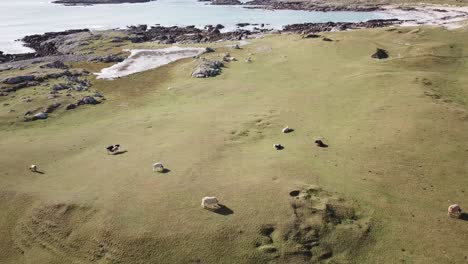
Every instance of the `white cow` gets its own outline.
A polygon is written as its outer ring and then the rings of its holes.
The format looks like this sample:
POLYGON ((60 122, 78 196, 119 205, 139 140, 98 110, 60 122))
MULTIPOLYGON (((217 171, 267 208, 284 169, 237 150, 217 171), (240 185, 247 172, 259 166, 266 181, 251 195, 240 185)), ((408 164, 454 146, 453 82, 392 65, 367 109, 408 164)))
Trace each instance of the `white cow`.
POLYGON ((460 217, 462 209, 461 211, 461 209, 459 205, 457 204, 453 204, 448 207, 448 216, 456 218, 460 217))
POLYGON ((217 198, 215 197, 203 197, 202 200, 201 204, 202 208, 211 210, 215 210, 219 208, 220 208, 220 206, 217 198))
POLYGON ((293 129, 292 129, 287 126, 284 128, 283 127, 282 133, 289 133, 293 131, 293 129))
POLYGON ((31 165, 29 168, 31 172, 37 172, 37 165, 31 165))
POLYGON ((164 172, 165 169, 162 163, 160 162, 156 162, 158 163, 154 163, 153 166, 153 172, 164 172))

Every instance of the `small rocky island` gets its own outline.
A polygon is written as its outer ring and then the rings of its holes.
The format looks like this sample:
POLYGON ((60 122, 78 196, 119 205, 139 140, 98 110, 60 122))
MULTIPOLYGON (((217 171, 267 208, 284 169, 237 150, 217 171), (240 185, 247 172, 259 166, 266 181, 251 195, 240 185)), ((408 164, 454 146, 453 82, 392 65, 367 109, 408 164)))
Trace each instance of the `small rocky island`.
POLYGON ((57 4, 74 5, 85 5, 104 4, 113 4, 132 3, 144 3, 153 1, 155 0, 58 0, 52 2, 57 4))

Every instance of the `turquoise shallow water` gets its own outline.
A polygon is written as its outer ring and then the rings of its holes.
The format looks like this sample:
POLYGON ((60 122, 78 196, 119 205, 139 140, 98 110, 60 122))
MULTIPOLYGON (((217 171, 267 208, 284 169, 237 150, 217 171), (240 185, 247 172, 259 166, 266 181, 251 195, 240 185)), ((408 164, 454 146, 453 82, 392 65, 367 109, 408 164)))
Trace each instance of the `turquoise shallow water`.
POLYGON ((318 12, 279 10, 275 11, 245 9, 238 6, 211 6, 195 0, 160 0, 154 2, 139 4, 101 5, 82 7, 74 7, 58 5, 42 0, 0 0, 0 9, 2 14, 0 18, 0 50, 9 53, 27 52, 29 50, 22 46, 20 42, 13 41, 29 34, 33 34, 77 28, 104 29, 122 27, 129 25, 144 24, 152 25, 159 24, 167 26, 174 25, 193 25, 200 27, 209 24, 223 24, 227 30, 234 29, 236 23, 242 22, 255 23, 267 23, 269 27, 278 29, 287 24, 307 22, 315 22, 340 21, 355 22, 382 17, 378 13, 366 12, 318 12))

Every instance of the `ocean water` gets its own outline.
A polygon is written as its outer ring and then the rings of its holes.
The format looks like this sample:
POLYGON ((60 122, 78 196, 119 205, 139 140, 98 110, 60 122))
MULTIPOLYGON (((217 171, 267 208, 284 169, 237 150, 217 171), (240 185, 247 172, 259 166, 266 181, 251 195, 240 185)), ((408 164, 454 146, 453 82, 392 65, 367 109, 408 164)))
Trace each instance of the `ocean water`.
POLYGON ((180 25, 178 26, 194 25, 198 27, 202 27, 208 24, 223 24, 227 30, 234 29, 236 23, 244 22, 249 23, 265 23, 271 28, 279 29, 285 25, 294 23, 338 21, 355 22, 382 17, 381 14, 370 12, 318 12, 279 10, 274 11, 246 9, 238 6, 212 6, 196 0, 159 0, 154 2, 135 4, 102 5, 88 6, 66 6, 54 4, 48 1, 40 0, 0 0, 0 51, 7 53, 16 53, 29 52, 27 48, 23 47, 21 42, 14 41, 26 35, 71 29, 86 28, 93 30, 125 27, 129 25, 146 24, 151 25, 160 24, 165 26, 180 25))

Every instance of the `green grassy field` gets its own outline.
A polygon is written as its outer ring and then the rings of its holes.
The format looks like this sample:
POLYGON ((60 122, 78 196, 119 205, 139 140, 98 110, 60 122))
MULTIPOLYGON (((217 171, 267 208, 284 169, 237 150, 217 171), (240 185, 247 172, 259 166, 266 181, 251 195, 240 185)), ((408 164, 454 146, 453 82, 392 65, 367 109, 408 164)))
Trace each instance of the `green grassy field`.
MULTIPOLYGON (((330 263, 466 263, 468 256, 468 221, 447 218, 446 209, 452 202, 468 208, 468 115, 467 30, 448 31, 436 28, 360 30, 326 34, 333 42, 302 38, 296 35, 277 35, 255 40, 241 50, 228 50, 238 61, 227 64, 220 76, 208 79, 191 79, 190 74, 197 61, 186 59, 157 69, 111 81, 93 80, 93 87, 106 95, 107 100, 99 106, 84 106, 69 112, 59 112, 46 120, 24 123, 2 114, 0 137, 0 263, 280 263, 289 261, 260 252, 255 246, 264 225, 278 226, 290 221, 292 214, 289 192, 307 185, 316 185, 352 203, 360 215, 370 219, 370 233, 357 242, 339 239, 329 242, 345 248, 354 243, 344 259, 339 256, 322 261, 330 263), (218 214, 199 208, 202 196, 215 196, 234 213, 227 215, 218 214), (378 46, 388 50, 391 58, 379 61, 369 58, 378 46), (105 146, 119 143, 127 152, 121 155, 106 155, 105 146), (171 172, 164 174, 152 173, 152 163, 162 161, 171 172), (318 148, 312 143, 315 136, 323 137, 329 148, 318 148), (44 174, 35 174, 28 171, 29 164, 37 164, 44 174), (280 130, 287 125, 295 129, 294 133, 282 134, 280 130), (280 152, 273 149, 275 143, 282 143, 286 148, 280 152), (252 57, 252 63, 244 63, 246 57, 252 57)), ((72 65, 96 71, 104 65, 81 63, 72 65)), ((220 48, 209 57, 217 57, 228 48, 220 48)))

